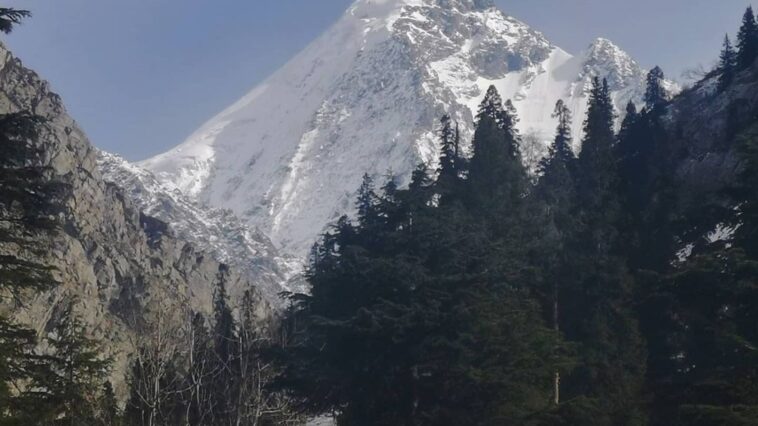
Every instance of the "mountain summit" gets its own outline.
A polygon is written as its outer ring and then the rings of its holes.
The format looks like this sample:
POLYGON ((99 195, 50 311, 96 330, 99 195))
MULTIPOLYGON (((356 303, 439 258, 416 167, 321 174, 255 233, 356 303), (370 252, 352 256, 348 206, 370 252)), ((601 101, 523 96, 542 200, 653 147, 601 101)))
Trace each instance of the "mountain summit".
POLYGON ((585 113, 589 83, 595 75, 610 79, 614 101, 619 111, 629 100, 642 101, 645 71, 622 50, 605 39, 597 39, 583 55, 571 55, 522 22, 500 12, 490 0, 359 0, 326 32, 262 84, 197 130, 187 141, 168 152, 141 163, 162 181, 198 202, 229 209, 270 236, 275 243, 291 254, 303 256, 327 224, 352 210, 353 196, 365 171, 380 180, 390 169, 404 184, 419 161, 434 162, 437 156, 435 132, 438 118, 446 112, 459 122, 464 141, 471 138, 475 111, 488 86, 495 85, 505 99, 510 97, 519 113, 521 134, 541 146, 552 137, 556 123, 550 118, 556 100, 564 99, 576 118, 573 143, 580 141, 580 122, 585 113))

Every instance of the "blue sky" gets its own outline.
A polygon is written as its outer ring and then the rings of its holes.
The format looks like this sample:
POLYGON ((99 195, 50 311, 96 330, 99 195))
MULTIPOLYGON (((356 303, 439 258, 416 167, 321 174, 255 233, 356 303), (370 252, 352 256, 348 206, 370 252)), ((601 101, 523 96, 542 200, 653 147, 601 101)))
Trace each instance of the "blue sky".
MULTIPOLYGON (((20 58, 50 81, 95 145, 133 160, 144 159, 177 145, 208 119, 253 88, 333 23, 353 1, 343 0, 6 0, 3 5, 33 10, 34 17, 4 40, 20 58)), ((709 65, 715 60, 724 32, 736 33, 742 13, 751 0, 495 0, 503 11, 524 21, 570 52, 578 53, 598 35, 613 40, 645 66, 660 64, 669 75, 677 78, 684 70, 698 64, 709 65)))

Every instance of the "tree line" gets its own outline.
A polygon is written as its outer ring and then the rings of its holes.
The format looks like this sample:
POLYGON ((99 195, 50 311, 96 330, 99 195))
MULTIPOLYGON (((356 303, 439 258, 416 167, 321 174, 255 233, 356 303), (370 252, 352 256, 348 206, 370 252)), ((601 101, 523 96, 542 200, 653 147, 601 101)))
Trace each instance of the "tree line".
MULTIPOLYGON (((685 256, 678 256, 679 237, 690 224, 677 214, 676 157, 666 126, 668 98, 662 69, 655 67, 648 75, 643 108, 630 102, 618 132, 608 82, 596 77, 592 82, 579 155, 572 148, 572 113, 561 100, 555 105, 556 134, 547 156, 540 163, 534 184, 523 167, 515 108, 491 86, 479 107, 470 156, 463 150, 457 126, 449 116, 442 117, 439 129, 440 157, 435 171, 421 163, 403 190, 391 174, 378 187, 367 174, 358 193, 355 218, 341 217, 313 248, 307 274, 313 289, 309 295, 295 295, 286 317, 291 337, 281 357, 283 371, 277 382, 303 413, 332 413, 341 425, 758 425, 758 303, 756 235, 758 197, 758 124, 731 130, 743 167, 735 186, 725 190, 732 201, 733 238, 703 245, 685 256)), ((754 15, 748 8, 739 37, 739 52, 726 51, 713 77, 724 91, 756 61, 758 41, 754 15)))

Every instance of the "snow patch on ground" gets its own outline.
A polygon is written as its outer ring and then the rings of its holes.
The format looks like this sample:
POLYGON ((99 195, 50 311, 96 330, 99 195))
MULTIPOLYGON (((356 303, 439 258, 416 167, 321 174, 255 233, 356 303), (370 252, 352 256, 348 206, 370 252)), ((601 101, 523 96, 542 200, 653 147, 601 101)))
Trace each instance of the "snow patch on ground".
POLYGON ((732 226, 721 223, 717 225, 715 229, 706 235, 706 240, 711 244, 718 242, 727 242, 732 240, 735 233, 740 227, 740 224, 732 226))

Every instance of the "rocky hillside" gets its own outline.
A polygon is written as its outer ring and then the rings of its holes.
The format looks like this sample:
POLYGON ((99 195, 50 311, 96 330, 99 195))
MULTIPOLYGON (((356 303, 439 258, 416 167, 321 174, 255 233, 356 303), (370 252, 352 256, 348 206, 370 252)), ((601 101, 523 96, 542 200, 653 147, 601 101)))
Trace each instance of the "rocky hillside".
POLYGON ((666 126, 669 134, 671 162, 675 166, 671 173, 671 178, 678 188, 675 196, 680 222, 685 224, 681 237, 684 252, 691 252, 693 247, 728 238, 738 224, 739 208, 730 202, 729 189, 734 186, 741 168, 738 138, 743 131, 758 120, 758 62, 740 73, 732 84, 724 91, 717 90, 718 75, 710 75, 676 97, 668 109, 666 126))
MULTIPOLYGON (((56 267, 56 277, 60 283, 56 289, 26 302, 22 308, 16 307, 13 316, 42 333, 50 329, 63 303, 76 299, 76 308, 90 327, 92 335, 103 340, 116 361, 113 377, 123 395, 123 380, 127 362, 137 340, 156 324, 180 324, 189 320, 192 311, 210 314, 214 284, 221 278, 234 295, 251 290, 257 305, 257 313, 262 324, 272 315, 270 305, 251 276, 231 270, 175 235, 165 223, 143 213, 125 192, 115 184, 105 181, 97 166, 98 153, 72 118, 67 114, 62 101, 37 74, 26 68, 4 46, 0 45, 0 113, 30 111, 46 119, 38 142, 46 154, 45 160, 63 180, 74 188, 67 202, 64 232, 59 236, 29 242, 37 248, 43 248, 49 255, 44 261, 56 267)), ((0 247, 0 250, 18 250, 18 247, 0 247)))
MULTIPOLYGON (((305 292, 303 281, 298 273, 302 268, 300 260, 280 254, 268 237, 258 230, 243 223, 229 210, 200 207, 175 189, 171 190, 160 184, 150 172, 138 167, 115 155, 98 151, 98 166, 106 181, 118 185, 143 212, 166 223, 179 239, 189 242, 214 258, 245 274, 257 287, 273 306, 280 307, 285 303, 282 292, 305 292)), ((240 289, 231 289, 232 298, 240 298, 240 289)))

